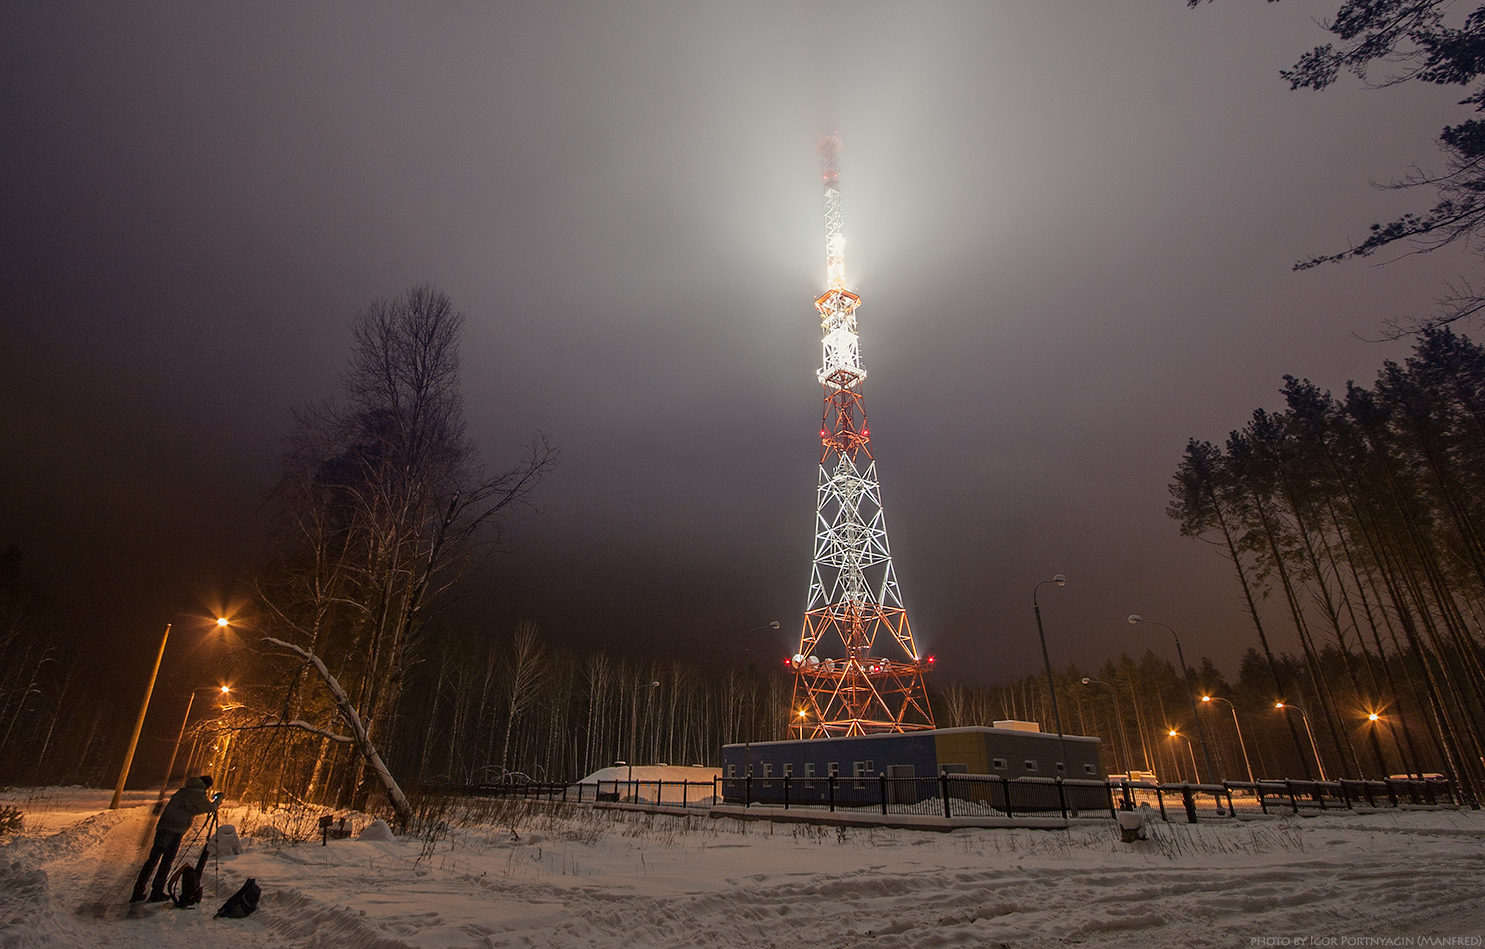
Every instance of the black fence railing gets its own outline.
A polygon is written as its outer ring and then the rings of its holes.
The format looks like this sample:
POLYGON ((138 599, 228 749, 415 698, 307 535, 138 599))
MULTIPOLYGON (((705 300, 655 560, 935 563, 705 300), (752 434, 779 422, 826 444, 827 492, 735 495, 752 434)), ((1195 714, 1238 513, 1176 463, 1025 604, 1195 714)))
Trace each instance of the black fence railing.
POLYGON ((1147 804, 1165 820, 1199 820, 1331 810, 1451 805, 1458 803, 1450 781, 1437 779, 1225 782, 1213 785, 1047 778, 1007 778, 1002 776, 941 773, 938 777, 890 777, 882 773, 856 776, 715 778, 711 781, 611 780, 573 784, 532 782, 466 786, 456 790, 470 796, 515 798, 577 804, 619 803, 655 807, 706 810, 718 804, 897 815, 1010 818, 1115 816, 1116 812, 1147 804))

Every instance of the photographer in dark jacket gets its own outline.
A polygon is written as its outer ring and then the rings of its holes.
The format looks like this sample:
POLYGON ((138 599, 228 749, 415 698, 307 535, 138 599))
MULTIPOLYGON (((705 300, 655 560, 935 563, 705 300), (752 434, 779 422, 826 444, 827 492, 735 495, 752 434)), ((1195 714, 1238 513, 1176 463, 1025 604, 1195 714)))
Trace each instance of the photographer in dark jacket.
POLYGON ((223 797, 221 791, 208 798, 208 791, 213 779, 208 775, 188 778, 182 787, 174 793, 158 820, 153 843, 149 856, 137 878, 131 902, 138 902, 146 899, 145 885, 158 861, 158 866, 148 897, 148 902, 160 902, 168 899, 165 889, 170 871, 184 834, 189 830, 195 816, 216 811, 223 797))

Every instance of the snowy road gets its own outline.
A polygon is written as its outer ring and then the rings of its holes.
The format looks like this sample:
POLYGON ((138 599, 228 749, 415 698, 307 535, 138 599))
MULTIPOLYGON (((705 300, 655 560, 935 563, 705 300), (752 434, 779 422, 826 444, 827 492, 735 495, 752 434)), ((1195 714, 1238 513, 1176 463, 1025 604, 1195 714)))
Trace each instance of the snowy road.
MULTIPOLYGON (((124 901, 153 826, 146 807, 94 814, 81 792, 58 792, 35 830, 0 846, 0 946, 109 946, 148 949, 213 946, 400 947, 540 946, 544 947, 943 946, 1209 946, 1362 944, 1357 939, 1396 940, 1392 945, 1477 944, 1485 929, 1485 816, 1451 811, 1293 818, 1247 823, 1158 826, 1150 842, 1124 846, 1107 822, 1078 826, 1068 831, 962 830, 944 834, 784 825, 580 810, 559 818, 544 810, 494 823, 464 824, 434 840, 336 841, 327 847, 250 838, 246 853, 223 860, 202 909, 132 912, 124 901), (249 875, 262 883, 265 899, 257 914, 242 921, 213 920, 210 913, 249 875)), ((234 818, 250 829, 263 816, 240 812, 234 818)))

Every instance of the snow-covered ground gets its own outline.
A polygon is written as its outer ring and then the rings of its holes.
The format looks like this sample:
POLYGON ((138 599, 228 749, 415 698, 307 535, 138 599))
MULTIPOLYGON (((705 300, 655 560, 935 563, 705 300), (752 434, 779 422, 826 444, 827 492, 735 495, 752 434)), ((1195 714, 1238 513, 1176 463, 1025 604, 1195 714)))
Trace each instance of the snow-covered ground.
POLYGON ((318 947, 658 947, 1015 946, 1480 945, 1485 919, 1485 814, 1450 810, 1280 818, 1263 821, 1157 825, 1146 843, 1122 844, 1112 821, 1088 822, 1063 830, 957 830, 951 833, 788 825, 611 810, 477 803, 445 813, 445 829, 388 841, 289 842, 263 829, 273 821, 304 834, 315 814, 267 815, 238 808, 223 815, 244 830, 245 852, 207 871, 205 904, 195 910, 131 910, 125 901, 154 824, 145 804, 107 812, 108 791, 43 789, 0 793, 0 804, 20 804, 29 824, 20 836, 0 843, 0 947, 101 946, 149 949, 291 946, 318 947), (248 876, 264 888, 259 912, 244 920, 214 920, 211 913, 248 876))

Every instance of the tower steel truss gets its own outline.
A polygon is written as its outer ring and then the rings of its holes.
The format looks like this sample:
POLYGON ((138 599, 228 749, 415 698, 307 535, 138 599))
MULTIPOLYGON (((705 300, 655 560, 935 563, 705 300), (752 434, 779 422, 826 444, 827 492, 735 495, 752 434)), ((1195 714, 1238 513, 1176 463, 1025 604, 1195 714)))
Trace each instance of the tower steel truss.
POLYGON ((814 301, 821 318, 823 355, 817 378, 824 390, 814 561, 800 648, 791 661, 795 671, 793 737, 810 738, 906 731, 934 727, 924 682, 933 660, 919 657, 893 569, 875 462, 871 452, 861 386, 867 376, 860 354, 855 312, 862 298, 846 289, 842 208, 838 186, 840 139, 834 135, 821 138, 826 226, 827 290, 814 301), (893 657, 873 654, 880 633, 893 657))

